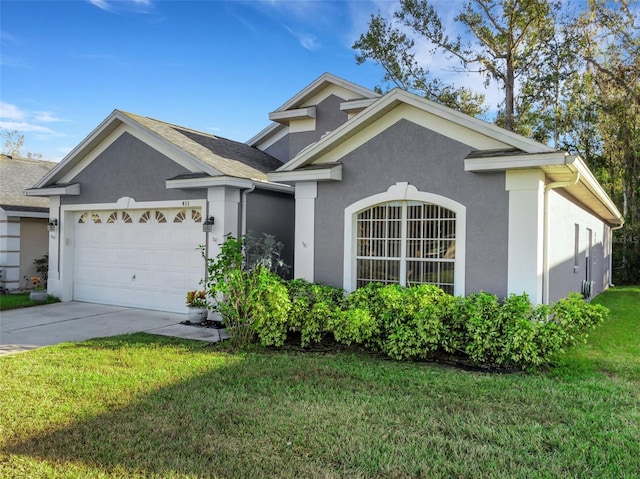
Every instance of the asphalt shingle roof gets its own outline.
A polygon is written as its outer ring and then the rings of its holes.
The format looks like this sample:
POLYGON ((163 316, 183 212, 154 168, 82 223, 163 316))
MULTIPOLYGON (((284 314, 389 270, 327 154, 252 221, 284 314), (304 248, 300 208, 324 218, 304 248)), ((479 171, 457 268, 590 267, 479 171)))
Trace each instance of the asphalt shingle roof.
POLYGON ((28 196, 24 196, 24 190, 32 187, 47 173, 57 164, 57 163, 0 154, 0 206, 6 209, 16 210, 15 207, 44 208, 48 209, 49 203, 48 198, 28 196))
POLYGON ((212 167, 222 175, 266 181, 266 173, 274 170, 283 165, 280 161, 261 151, 244 143, 234 141, 153 119, 126 112, 121 112, 128 117, 204 163, 212 167))

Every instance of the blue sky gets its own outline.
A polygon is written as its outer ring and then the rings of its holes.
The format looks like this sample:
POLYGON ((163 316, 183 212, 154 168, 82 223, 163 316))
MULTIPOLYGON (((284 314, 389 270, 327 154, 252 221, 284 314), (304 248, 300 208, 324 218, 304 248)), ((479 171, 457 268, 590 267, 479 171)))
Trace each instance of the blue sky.
MULTIPOLYGON (((245 142, 269 124, 268 113, 274 110, 326 70, 370 89, 379 83, 384 73, 374 64, 356 65, 352 44, 366 29, 370 15, 378 10, 389 11, 396 5, 391 1, 168 1, 164 0, 0 1, 1 48, 0 93, 0 127, 6 130, 17 130, 26 137, 23 152, 41 153, 46 160, 59 161, 116 108, 245 142)), ((460 2, 445 2, 458 8, 460 2)))

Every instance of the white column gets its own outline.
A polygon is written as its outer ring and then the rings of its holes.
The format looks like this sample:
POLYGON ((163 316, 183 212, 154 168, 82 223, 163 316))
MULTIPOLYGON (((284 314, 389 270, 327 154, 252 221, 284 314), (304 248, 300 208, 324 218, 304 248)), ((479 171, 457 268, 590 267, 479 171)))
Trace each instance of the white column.
POLYGON ((314 256, 315 216, 315 200, 317 196, 317 182, 300 182, 295 185, 295 237, 294 260, 294 277, 301 278, 314 282, 314 256))
MULTIPOLYGON (((61 250, 60 239, 66 235, 69 236, 74 230, 73 219, 73 214, 68 214, 68 224, 60 213, 60 196, 53 196, 49 198, 49 220, 57 219, 58 225, 55 232, 48 232, 49 240, 48 259, 49 257, 48 283, 47 288, 50 294, 63 298, 61 279, 60 273, 61 269, 61 250)), ((74 238, 72 234, 67 246, 72 248, 71 240, 74 238)), ((72 278, 72 272, 68 275, 72 278)))
POLYGON ((544 196, 545 174, 539 170, 513 170, 506 173, 506 189, 509 193, 508 284, 508 294, 518 294, 527 293, 534 304, 542 303, 543 297, 543 256, 544 234, 544 196))
POLYGON ((208 233, 208 253, 209 257, 215 257, 220 251, 220 245, 224 242, 227 234, 237 238, 240 233, 239 226, 240 190, 236 188, 232 188, 223 186, 208 188, 208 212, 207 216, 214 216, 213 232, 208 233))

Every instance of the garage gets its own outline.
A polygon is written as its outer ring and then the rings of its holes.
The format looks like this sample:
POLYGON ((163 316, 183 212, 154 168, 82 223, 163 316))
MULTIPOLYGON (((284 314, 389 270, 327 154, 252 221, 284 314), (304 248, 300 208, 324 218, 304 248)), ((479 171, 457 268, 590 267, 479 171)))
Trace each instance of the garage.
POLYGON ((199 208, 161 208, 157 209, 89 210, 75 212, 73 300, 181 313, 185 311, 185 296, 187 291, 201 287, 199 283, 204 276, 205 264, 198 247, 207 240, 202 230, 202 214, 199 208))

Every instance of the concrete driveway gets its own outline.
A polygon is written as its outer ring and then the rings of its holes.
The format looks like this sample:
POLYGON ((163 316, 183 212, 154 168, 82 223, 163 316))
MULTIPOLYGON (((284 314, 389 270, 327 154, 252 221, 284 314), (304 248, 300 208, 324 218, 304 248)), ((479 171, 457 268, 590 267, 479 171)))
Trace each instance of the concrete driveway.
POLYGON ((140 332, 213 342, 228 338, 226 331, 208 328, 203 328, 179 324, 186 319, 186 314, 180 314, 78 302, 64 302, 0 312, 0 356, 34 349, 38 347, 73 341, 81 341, 93 338, 105 337, 136 332, 140 332))

